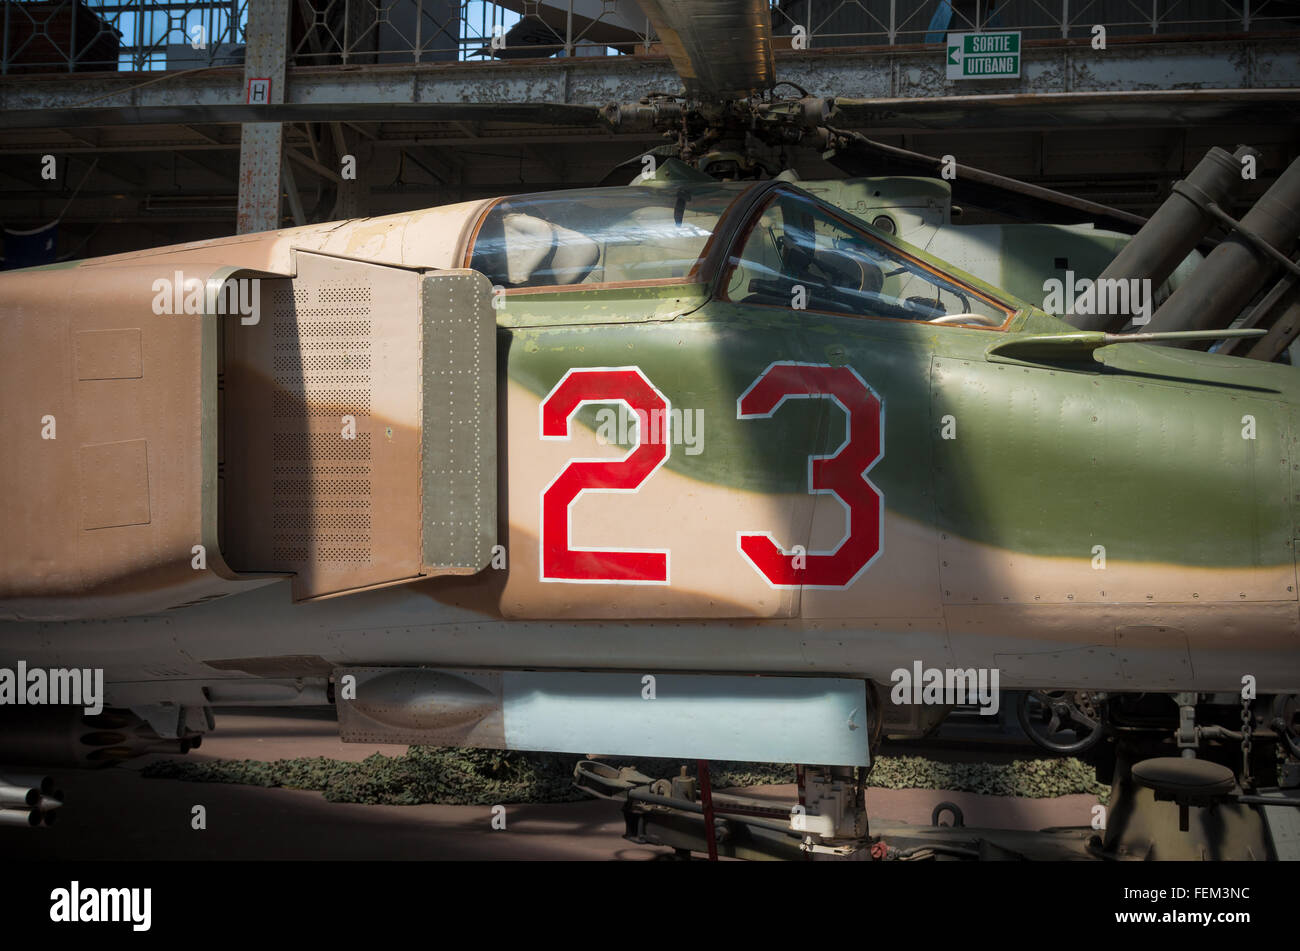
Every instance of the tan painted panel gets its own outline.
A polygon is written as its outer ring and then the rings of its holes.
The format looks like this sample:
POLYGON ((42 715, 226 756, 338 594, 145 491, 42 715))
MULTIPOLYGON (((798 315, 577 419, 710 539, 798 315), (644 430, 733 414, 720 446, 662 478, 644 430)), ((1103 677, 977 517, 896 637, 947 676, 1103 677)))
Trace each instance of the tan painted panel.
POLYGON ((1116 655, 1120 658, 1121 672, 1126 681, 1139 682, 1163 681, 1171 685, 1191 681, 1192 669, 1187 634, 1182 628, 1172 624, 1122 623, 1116 627, 1115 636, 1116 655))
MULTIPOLYGON (((950 667, 952 658, 946 626, 942 618, 898 617, 834 618, 802 621, 802 650, 809 666, 818 669, 837 669, 876 674, 879 678, 900 667, 909 669, 915 660, 924 659, 926 666, 950 667)), ((805 591, 805 600, 812 593, 805 591)))
POLYGON ((1241 568, 1196 567, 1108 559, 1106 570, 1094 570, 1087 548, 1080 558, 1045 557, 986 545, 949 535, 940 542, 945 602, 1072 603, 1157 603, 1173 601, 1220 602, 1263 600, 1294 597, 1295 564, 1264 565, 1241 568))
POLYGON ((76 351, 77 379, 81 381, 94 380, 137 379, 143 376, 141 348, 141 330, 137 328, 81 332, 76 335, 76 351))
MULTIPOLYGON (((168 589, 183 589, 203 574, 190 569, 191 547, 202 540, 202 317, 154 315, 151 305, 157 268, 125 265, 111 270, 31 272, 0 277, 0 326, 11 350, 0 383, 5 409, 0 428, 8 453, 0 474, 0 519, 6 527, 6 544, 0 552, 0 597, 5 609, 26 616, 79 616, 82 607, 57 600, 124 596, 136 607, 172 604, 168 589), (112 363, 128 371, 138 364, 135 378, 85 379, 112 363), (41 439, 43 417, 54 417, 56 439, 41 439), (97 356, 83 347, 91 339, 111 341, 97 356), (132 359, 127 339, 137 326, 139 355, 132 359)), ((192 272, 204 278, 214 269, 207 265, 192 272)))
MULTIPOLYGON (((938 569, 938 539, 933 527, 893 513, 885 508, 880 552, 871 565, 845 589, 805 588, 801 596, 801 615, 807 618, 863 618, 886 617, 940 618, 942 614, 938 569)), ((808 551, 834 550, 845 536, 847 525, 844 507, 834 495, 818 494, 808 551)))
POLYGON ((997 654, 990 666, 999 670, 1000 687, 1004 689, 1012 687, 1045 687, 1068 686, 1078 688, 1112 688, 1121 678, 1122 662, 1113 649, 1096 646, 1055 651, 1046 651, 1030 649, 1022 652, 997 654))
POLYGON ((379 265, 446 269, 460 267, 467 233, 492 198, 372 218, 351 219, 282 230, 218 238, 97 258, 81 264, 81 270, 143 265, 162 275, 174 266, 190 267, 215 260, 228 268, 291 274, 295 252, 308 250, 363 259, 379 265))
POLYGON ((954 665, 1000 668, 1003 687, 1094 687, 1120 684, 1131 690, 1185 689, 1192 682, 1200 689, 1239 690, 1243 673, 1256 676, 1261 691, 1283 689, 1293 682, 1300 652, 1300 633, 1295 602, 1185 603, 1132 604, 952 605, 945 608, 954 665), (1250 670, 1242 666, 1245 657, 1253 658, 1250 670))
POLYGON ((148 461, 148 444, 145 439, 80 447, 80 460, 82 529, 89 530, 146 524, 150 521, 148 461))

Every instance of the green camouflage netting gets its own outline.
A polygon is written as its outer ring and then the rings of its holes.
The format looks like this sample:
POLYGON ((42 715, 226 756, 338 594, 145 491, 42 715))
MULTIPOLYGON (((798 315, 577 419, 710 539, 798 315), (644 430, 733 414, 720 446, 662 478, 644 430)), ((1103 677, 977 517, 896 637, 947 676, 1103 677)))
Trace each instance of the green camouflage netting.
MULTIPOLYGON (((429 803, 479 805, 506 803, 549 803, 581 800, 587 795, 572 786, 573 767, 582 758, 576 755, 448 748, 412 747, 404 756, 392 757, 377 753, 358 763, 316 757, 273 761, 158 761, 142 771, 147 777, 319 790, 328 801, 402 805, 429 803)), ((878 758, 868 783, 874 787, 935 789, 1038 798, 1080 793, 1107 797, 1110 787, 1095 781, 1093 768, 1074 758, 1017 760, 1005 765, 940 763, 920 756, 882 757, 878 758)), ((714 789, 795 782, 793 765, 714 761, 709 766, 714 789)), ((610 762, 632 766, 653 778, 677 775, 681 760, 620 757, 610 762)))

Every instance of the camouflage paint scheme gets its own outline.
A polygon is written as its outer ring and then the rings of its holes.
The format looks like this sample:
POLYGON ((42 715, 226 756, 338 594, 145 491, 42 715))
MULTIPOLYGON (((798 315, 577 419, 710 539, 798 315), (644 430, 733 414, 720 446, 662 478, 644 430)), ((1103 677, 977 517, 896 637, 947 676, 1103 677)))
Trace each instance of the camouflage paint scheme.
POLYGON ((1004 687, 1069 687, 1114 690, 1235 690, 1248 672, 1264 693, 1300 690, 1300 634, 1294 558, 1297 372, 1289 367, 1145 344, 1104 347, 1091 361, 1066 365, 990 358, 989 345, 1022 335, 1065 333, 1069 325, 885 235, 880 237, 1016 311, 1005 331, 728 303, 715 292, 716 271, 694 285, 510 293, 498 318, 500 535, 510 566, 295 604, 285 579, 236 573, 217 554, 211 435, 217 411, 210 354, 216 319, 155 318, 139 298, 151 277, 181 266, 210 273, 294 274, 294 248, 408 268, 460 268, 484 201, 420 212, 213 241, 0 276, 8 348, 3 436, 16 455, 2 483, 9 549, 0 575, 1 661, 106 667, 110 701, 200 703, 305 690, 342 664, 853 674, 885 683, 896 667, 999 667, 1004 687), (577 412, 567 440, 539 438, 540 404, 571 369, 633 366, 677 408, 702 411, 703 452, 692 456, 679 444, 635 493, 588 494, 572 506, 573 545, 671 551, 669 585, 543 583, 538 566, 541 493, 573 458, 621 458, 628 449, 596 442, 596 405, 577 412), (171 420, 161 479, 150 456, 148 494, 153 513, 184 495, 170 531, 89 549, 77 525, 50 526, 77 488, 70 457, 42 461, 32 439, 42 413, 60 411, 60 446, 132 438, 99 396, 86 402, 69 367, 70 337, 77 329, 142 327, 146 379, 158 367, 173 392, 157 419, 171 420), (880 554, 843 589, 772 587, 737 549, 737 532, 770 532, 783 548, 832 549, 845 532, 845 510, 832 495, 809 493, 809 457, 832 454, 845 438, 845 415, 825 399, 789 399, 767 418, 738 418, 738 398, 774 363, 851 367, 884 404, 881 455, 867 476, 883 498, 880 554), (194 537, 209 544, 209 571, 196 581, 188 563, 194 537), (1254 438, 1243 438, 1244 417, 1254 416, 1254 438))

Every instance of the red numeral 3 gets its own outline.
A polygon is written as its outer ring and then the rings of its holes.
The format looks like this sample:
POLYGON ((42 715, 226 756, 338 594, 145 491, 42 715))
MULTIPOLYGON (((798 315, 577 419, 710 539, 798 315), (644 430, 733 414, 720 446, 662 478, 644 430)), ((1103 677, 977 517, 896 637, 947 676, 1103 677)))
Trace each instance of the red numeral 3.
POLYGON ((764 418, 774 415, 787 398, 823 398, 833 400, 845 413, 846 438, 833 455, 809 457, 809 492, 833 494, 846 509, 846 535, 832 551, 807 553, 805 566, 798 568, 795 553, 783 550, 768 533, 738 533, 738 548, 774 587, 848 587, 882 550, 882 496, 866 477, 866 473, 883 455, 883 403, 852 367, 779 363, 771 365, 738 400, 738 419, 764 418))

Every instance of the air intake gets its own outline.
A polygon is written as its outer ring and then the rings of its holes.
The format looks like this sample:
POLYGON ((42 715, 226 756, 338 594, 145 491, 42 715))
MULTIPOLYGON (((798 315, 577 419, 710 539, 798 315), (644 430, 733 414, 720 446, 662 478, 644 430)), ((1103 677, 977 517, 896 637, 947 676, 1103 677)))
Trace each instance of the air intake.
POLYGON ((225 508, 222 514, 227 562, 241 571, 293 571, 294 599, 318 598, 445 573, 473 573, 486 565, 496 535, 495 323, 487 280, 473 271, 423 273, 299 251, 295 278, 264 281, 260 298, 271 305, 256 324, 226 323, 225 508))

